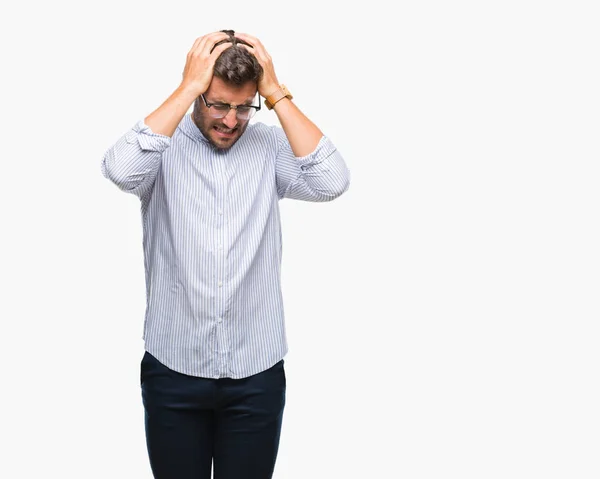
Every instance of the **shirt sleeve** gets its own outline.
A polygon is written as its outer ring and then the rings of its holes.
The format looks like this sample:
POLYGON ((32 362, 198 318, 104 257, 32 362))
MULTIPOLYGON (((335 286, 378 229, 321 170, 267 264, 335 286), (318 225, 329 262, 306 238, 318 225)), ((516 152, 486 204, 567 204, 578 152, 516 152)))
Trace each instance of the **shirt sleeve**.
POLYGON ((141 119, 136 125, 107 150, 102 160, 101 169, 103 176, 110 180, 123 191, 136 195, 140 198, 151 190, 157 175, 161 162, 162 154, 171 144, 171 137, 154 133, 141 119))
POLYGON ((330 201, 338 197, 348 190, 350 181, 350 172, 342 156, 329 138, 323 135, 314 151, 305 157, 295 157, 283 129, 277 128, 278 153, 276 159, 276 174, 278 194, 280 199, 287 198, 306 201, 321 202, 330 201))

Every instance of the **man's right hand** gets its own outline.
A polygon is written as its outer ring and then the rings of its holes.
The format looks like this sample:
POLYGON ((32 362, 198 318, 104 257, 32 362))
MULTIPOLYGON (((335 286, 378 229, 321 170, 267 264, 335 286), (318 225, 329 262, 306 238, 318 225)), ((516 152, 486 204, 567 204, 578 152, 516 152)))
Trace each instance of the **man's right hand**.
POLYGON ((214 32, 198 38, 187 55, 187 59, 183 73, 182 88, 193 93, 197 97, 206 92, 212 80, 214 64, 216 60, 224 50, 232 46, 232 42, 225 42, 215 48, 215 44, 230 37, 226 33, 220 32, 214 32))
POLYGON ((216 32, 204 36, 197 39, 188 54, 181 84, 169 97, 163 104, 144 119, 145 124, 155 133, 171 137, 184 116, 190 107, 199 96, 207 91, 212 80, 215 61, 224 50, 232 46, 232 42, 225 42, 215 48, 215 44, 230 37, 225 33, 216 32))

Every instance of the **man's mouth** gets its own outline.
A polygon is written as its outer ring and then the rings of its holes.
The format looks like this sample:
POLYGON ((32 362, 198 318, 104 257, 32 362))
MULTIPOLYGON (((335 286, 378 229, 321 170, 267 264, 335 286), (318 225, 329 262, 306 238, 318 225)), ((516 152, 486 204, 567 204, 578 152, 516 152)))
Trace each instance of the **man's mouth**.
POLYGON ((217 125, 216 124, 213 128, 218 134, 220 136, 226 137, 230 137, 234 135, 237 130, 237 126, 236 128, 229 128, 217 125))

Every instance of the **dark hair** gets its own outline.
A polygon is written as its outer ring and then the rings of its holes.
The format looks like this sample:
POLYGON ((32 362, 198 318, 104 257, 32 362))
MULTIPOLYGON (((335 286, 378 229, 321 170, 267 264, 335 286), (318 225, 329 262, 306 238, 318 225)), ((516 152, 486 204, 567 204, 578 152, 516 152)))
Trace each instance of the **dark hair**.
POLYGON ((234 44, 222 52, 215 63, 213 72, 215 76, 227 83, 238 85, 242 85, 250 81, 258 83, 264 71, 255 56, 242 46, 238 46, 238 44, 251 45, 245 41, 234 36, 234 30, 220 30, 228 34, 229 38, 218 42, 215 47, 223 43, 228 42, 234 44))

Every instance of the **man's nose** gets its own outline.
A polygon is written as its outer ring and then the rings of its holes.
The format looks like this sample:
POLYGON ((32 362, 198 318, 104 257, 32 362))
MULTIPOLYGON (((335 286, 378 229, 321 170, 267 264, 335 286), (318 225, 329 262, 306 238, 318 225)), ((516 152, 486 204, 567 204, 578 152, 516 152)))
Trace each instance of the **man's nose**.
POLYGON ((238 121, 237 117, 237 113, 236 109, 231 108, 228 113, 223 119, 224 124, 229 128, 233 128, 237 125, 238 121))

